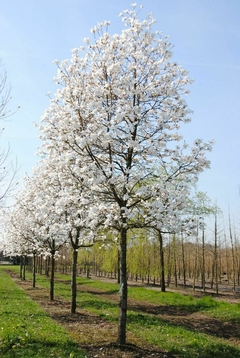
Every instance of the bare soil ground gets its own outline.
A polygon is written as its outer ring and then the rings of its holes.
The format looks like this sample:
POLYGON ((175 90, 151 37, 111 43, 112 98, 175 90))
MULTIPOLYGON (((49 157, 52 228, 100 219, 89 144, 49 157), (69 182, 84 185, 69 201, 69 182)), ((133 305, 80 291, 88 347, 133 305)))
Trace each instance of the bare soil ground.
MULTIPOLYGON (((89 358, 99 357, 120 358, 148 358, 152 357, 171 358, 175 358, 172 354, 165 352, 143 340, 135 336, 131 332, 127 332, 127 339, 128 343, 125 347, 121 348, 115 343, 117 334, 117 326, 85 310, 78 308, 76 314, 70 315, 70 303, 57 297, 54 301, 49 302, 49 291, 42 288, 37 288, 33 289, 30 281, 21 281, 15 273, 11 272, 10 273, 15 282, 23 288, 29 296, 41 306, 55 321, 63 326, 69 333, 74 340, 86 351, 89 358)), ((236 323, 222 322, 216 319, 212 319, 199 312, 188 313, 175 306, 157 306, 153 304, 129 299, 129 309, 133 309, 139 312, 145 312, 161 316, 166 322, 173 323, 187 327, 194 331, 201 332, 224 338, 240 347, 240 325, 236 323)), ((81 289, 112 301, 118 302, 119 296, 115 294, 104 293, 98 289, 86 287, 81 284, 81 289)), ((220 300, 222 298, 227 301, 234 302, 239 298, 239 294, 225 293, 217 296, 220 300)), ((197 291, 194 295, 201 296, 197 291)))

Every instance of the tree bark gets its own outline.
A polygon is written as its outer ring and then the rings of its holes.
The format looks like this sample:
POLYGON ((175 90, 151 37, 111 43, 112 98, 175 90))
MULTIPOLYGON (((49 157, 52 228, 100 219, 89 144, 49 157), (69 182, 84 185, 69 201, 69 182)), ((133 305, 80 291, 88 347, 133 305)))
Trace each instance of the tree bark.
POLYGON ((120 283, 120 252, 118 248, 117 259, 117 283, 121 284, 120 283))
POLYGON ((160 274, 161 292, 166 292, 165 277, 164 260, 163 242, 162 235, 160 231, 158 231, 158 237, 160 245, 160 274))
POLYGON ((26 278, 26 267, 27 261, 26 263, 27 259, 27 255, 24 255, 23 258, 23 266, 22 271, 23 269, 22 274, 22 280, 25 280, 26 278))
POLYGON ((177 271, 177 265, 176 250, 176 238, 173 236, 173 262, 174 278, 175 286, 176 288, 178 284, 177 271))
POLYGON ((34 253, 33 256, 33 275, 32 280, 33 288, 37 287, 36 286, 36 253, 34 253))
POLYGON ((23 255, 21 255, 20 258, 20 273, 19 271, 20 275, 20 277, 23 281, 23 274, 22 276, 23 268, 23 255))
POLYGON ((205 268, 205 232, 203 228, 202 233, 202 288, 204 293, 206 290, 206 285, 205 268))
POLYGON ((71 314, 75 314, 77 305, 76 301, 77 299, 77 284, 76 280, 77 274, 77 270, 78 252, 78 245, 76 245, 73 249, 73 255, 72 260, 73 258, 72 265, 72 269, 71 288, 71 314))
POLYGON ((217 234, 218 236, 217 227, 217 215, 215 215, 215 222, 214 239, 214 257, 215 263, 214 261, 215 275, 215 280, 216 290, 216 294, 218 294, 218 278, 219 274, 218 269, 218 253, 217 234))
POLYGON ((235 254, 233 238, 231 224, 230 219, 230 215, 229 217, 229 233, 231 245, 232 259, 233 278, 233 290, 235 293, 236 289, 236 265, 235 254))
POLYGON ((183 280, 184 288, 186 288, 186 267, 185 256, 185 252, 184 243, 183 234, 181 234, 181 242, 182 254, 182 258, 183 274, 183 280))
POLYGON ((120 245, 120 253, 119 251, 120 257, 120 301, 119 305, 120 309, 119 315, 118 332, 118 339, 117 341, 119 345, 124 345, 126 342, 126 333, 127 311, 127 264, 126 260, 127 240, 127 229, 123 226, 121 230, 120 245))
MULTIPOLYGON (((51 252, 51 268, 50 285, 50 301, 53 301, 54 299, 54 283, 55 267, 55 248, 53 248, 51 252)), ((55 246, 55 242, 53 242, 54 247, 55 246)))
POLYGON ((45 274, 48 278, 49 276, 49 258, 48 255, 45 261, 45 274))
POLYGON ((39 272, 40 275, 42 275, 43 263, 43 257, 41 254, 40 259, 39 272))

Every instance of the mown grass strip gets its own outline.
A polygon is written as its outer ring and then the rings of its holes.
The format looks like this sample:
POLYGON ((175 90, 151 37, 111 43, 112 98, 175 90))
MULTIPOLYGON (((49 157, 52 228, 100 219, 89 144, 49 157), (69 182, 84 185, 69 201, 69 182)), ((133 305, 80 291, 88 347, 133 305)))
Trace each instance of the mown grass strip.
POLYGON ((81 358, 86 357, 85 353, 79 349, 75 343, 71 341, 66 331, 61 327, 53 322, 41 308, 27 296, 23 290, 16 285, 5 271, 3 267, 0 267, 0 356, 7 358, 19 357, 30 358, 34 357, 38 358, 48 357, 65 358, 76 357, 81 358))
POLYGON ((230 344, 225 340, 202 333, 193 331, 192 330, 180 325, 171 323, 171 322, 152 315, 141 314, 131 311, 128 315, 128 329, 140 337, 171 352, 179 357, 190 358, 194 357, 209 358, 215 357, 220 358, 240 358, 240 349, 230 344))
MULTIPOLYGON (((167 292, 163 293, 156 290, 143 287, 129 287, 128 292, 128 297, 143 302, 145 301, 154 304, 161 306, 168 306, 177 307, 179 311, 184 311, 189 313, 198 312, 203 312, 209 316, 224 321, 240 324, 240 303, 234 304, 222 301, 218 301, 209 296, 204 296, 200 298, 196 298, 189 294, 185 295, 179 293, 167 292)), ((83 285, 87 287, 100 289, 102 292, 111 293, 117 293, 119 290, 119 285, 115 283, 104 282, 86 278, 78 277, 77 280, 78 284, 83 285)), ((56 274, 56 277, 69 283, 71 279, 69 275, 56 274)))
MULTIPOLYGON (((128 313, 128 330, 132 332, 137 336, 149 342, 182 358, 190 358, 195 357, 208 358, 212 357, 225 358, 240 358, 240 349, 222 338, 218 338, 209 334, 194 331, 182 325, 176 324, 164 319, 160 316, 129 310, 128 313)), ((220 314, 222 307, 227 307, 231 313, 228 317, 232 317, 236 312, 239 313, 239 306, 214 300, 210 297, 205 297, 198 299, 191 296, 186 296, 179 293, 164 293, 140 287, 133 288, 129 287, 129 297, 142 301, 146 301, 163 306, 173 306, 184 309, 188 309, 189 313, 197 311, 210 313, 213 317, 219 316, 227 321, 225 316, 220 314)), ((118 304, 108 299, 86 292, 81 292, 80 288, 77 300, 78 306, 117 324, 118 314, 118 304)), ((119 289, 119 285, 85 278, 77 277, 78 284, 99 289, 106 293, 116 293, 119 289)), ((56 274, 57 279, 55 283, 55 291, 57 295, 67 300, 71 299, 70 284, 70 276, 56 274)), ((44 276, 38 276, 38 285, 49 288, 49 279, 44 276)))

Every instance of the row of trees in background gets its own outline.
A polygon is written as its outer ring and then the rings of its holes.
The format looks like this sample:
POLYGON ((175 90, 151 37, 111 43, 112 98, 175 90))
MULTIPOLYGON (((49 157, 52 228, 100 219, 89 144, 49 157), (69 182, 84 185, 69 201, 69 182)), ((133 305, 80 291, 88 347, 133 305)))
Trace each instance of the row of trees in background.
MULTIPOLYGON (((127 261, 128 263, 128 280, 161 286, 163 292, 166 286, 177 287, 179 286, 193 289, 197 288, 203 291, 212 289, 218 292, 218 284, 228 285, 228 291, 235 290, 240 284, 240 242, 235 235, 233 242, 225 235, 218 235, 216 246, 213 234, 212 240, 206 242, 203 236, 196 238, 191 238, 182 236, 168 235, 165 237, 163 250, 164 254, 164 278, 161 274, 162 270, 161 263, 161 253, 159 241, 155 237, 143 236, 142 234, 129 240, 127 261), (166 282, 161 282, 163 278, 166 282)), ((92 248, 84 249, 79 252, 78 270, 79 274, 86 275, 93 275, 111 278, 118 279, 118 250, 116 246, 103 246, 100 243, 92 248)), ((71 263, 68 256, 66 255, 59 259, 57 269, 62 272, 66 272, 71 271, 71 263)))
MULTIPOLYGON (((201 231, 199 236, 191 237, 171 235, 165 235, 162 255, 160 244, 157 238, 154 234, 147 231, 138 231, 132 232, 128 238, 127 251, 127 264, 128 280, 145 284, 160 285, 162 291, 165 291, 167 286, 197 289, 204 291, 214 290, 217 294, 219 288, 231 291, 235 291, 240 285, 240 243, 236 233, 232 234, 233 229, 230 226, 228 235, 223 232, 217 233, 217 237, 215 237, 215 231, 206 241, 204 229, 201 231), (162 257, 164 257, 164 268, 162 263, 162 257), (164 274, 162 274, 162 269, 164 269, 164 274)), ((76 270, 76 274, 85 275, 88 277, 95 276, 113 279, 120 283, 119 270, 119 250, 117 244, 109 240, 107 244, 103 242, 96 242, 93 246, 80 249, 78 255, 78 261, 76 270)), ((58 253, 54 269, 59 272, 68 274, 72 274, 72 251, 69 245, 65 245, 58 253)), ((40 254, 37 258, 36 265, 34 270, 41 274, 44 273, 49 276, 52 269, 50 257, 45 257, 40 254)), ((33 260, 29 259, 27 264, 28 268, 33 269, 33 260)))
POLYGON ((200 173, 210 166, 205 153, 211 150, 212 142, 206 143, 197 138, 191 146, 185 143, 180 133, 181 125, 190 122, 190 112, 184 99, 188 92, 187 86, 191 83, 186 70, 171 60, 171 45, 162 33, 153 32, 154 20, 151 15, 141 21, 133 3, 133 9, 124 11, 121 15, 125 28, 121 34, 111 35, 108 30, 109 22, 101 23, 92 30, 94 42, 84 38, 85 46, 74 50, 70 61, 56 62, 58 69, 56 80, 58 89, 43 117, 39 128, 42 140, 41 159, 32 176, 25 178, 23 187, 16 197, 15 204, 12 211, 6 215, 6 249, 13 254, 33 256, 34 263, 37 257, 50 257, 52 268, 50 298, 54 298, 54 283, 55 261, 58 254, 67 243, 72 253, 72 314, 76 309, 76 278, 79 252, 100 244, 106 247, 117 248, 121 288, 120 292, 118 344, 126 344, 127 300, 127 276, 135 271, 127 269, 131 261, 127 259, 132 250, 142 250, 139 235, 152 245, 159 245, 158 249, 162 286, 165 278, 164 251, 166 247, 166 237, 184 237, 198 232, 203 226, 201 217, 212 212, 192 195, 200 173))

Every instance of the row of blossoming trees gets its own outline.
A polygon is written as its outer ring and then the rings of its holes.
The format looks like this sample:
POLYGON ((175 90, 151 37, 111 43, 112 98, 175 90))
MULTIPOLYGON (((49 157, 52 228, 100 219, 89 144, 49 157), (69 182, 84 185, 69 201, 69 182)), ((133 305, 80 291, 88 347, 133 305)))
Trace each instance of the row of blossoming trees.
MULTIPOLYGON (((73 257, 73 288, 76 283, 76 267, 79 248, 93 245, 97 241, 108 242, 110 236, 118 247, 120 268, 120 302, 118 340, 119 344, 124 344, 126 340, 127 294, 127 239, 132 230, 149 230, 155 234, 161 246, 165 233, 189 232, 194 229, 196 213, 191 210, 190 198, 193 187, 197 181, 200 173, 209 166, 209 162, 205 157, 205 153, 211 149, 211 144, 198 139, 190 146, 184 142, 179 132, 181 125, 190 122, 190 112, 184 98, 188 92, 187 87, 191 82, 186 71, 171 59, 171 45, 163 34, 152 30, 155 20, 149 15, 145 20, 140 20, 134 4, 132 10, 123 11, 121 15, 125 28, 120 34, 111 35, 109 31, 109 22, 101 23, 92 29, 93 41, 84 38, 85 46, 72 51, 72 58, 61 63, 57 61, 58 71, 56 79, 57 91, 42 119, 39 129, 41 133, 42 145, 40 152, 42 157, 32 176, 25 178, 24 186, 17 196, 8 227, 8 241, 14 248, 15 253, 31 253, 35 255, 51 255, 53 265, 56 252, 67 242, 71 246, 73 257)), ((73 298, 72 312, 76 311, 76 302, 73 298)))

